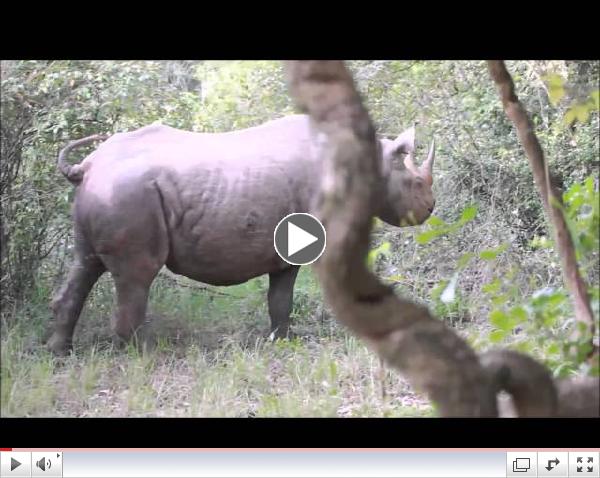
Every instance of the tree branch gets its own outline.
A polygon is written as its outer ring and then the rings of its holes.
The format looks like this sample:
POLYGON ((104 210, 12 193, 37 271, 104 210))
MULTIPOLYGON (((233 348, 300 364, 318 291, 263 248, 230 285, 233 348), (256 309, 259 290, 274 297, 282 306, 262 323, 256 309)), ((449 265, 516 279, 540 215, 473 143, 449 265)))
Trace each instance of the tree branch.
MULTIPOLYGON (((514 125, 531 167, 536 185, 541 196, 544 208, 553 228, 555 239, 562 264, 562 268, 565 285, 572 295, 576 320, 586 324, 592 340, 595 330, 594 319, 587 291, 587 285, 580 274, 576 258, 574 245, 563 212, 561 194, 551 181, 548 165, 532 124, 525 109, 516 95, 514 83, 503 61, 489 60, 488 67, 490 74, 497 87, 506 115, 514 125)), ((595 352, 592 344, 591 355, 595 352)))

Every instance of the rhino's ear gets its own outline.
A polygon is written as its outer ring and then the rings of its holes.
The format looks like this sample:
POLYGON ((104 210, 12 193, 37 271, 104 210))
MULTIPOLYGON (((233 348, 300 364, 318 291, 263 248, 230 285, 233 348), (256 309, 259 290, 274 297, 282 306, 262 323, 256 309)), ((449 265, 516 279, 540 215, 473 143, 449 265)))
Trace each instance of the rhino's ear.
POLYGON ((413 153, 415 148, 415 128, 411 127, 402 133, 394 140, 384 139, 380 140, 383 162, 383 173, 385 174, 394 168, 399 169, 404 169, 405 167, 404 162, 394 159, 399 159, 400 155, 413 153))
POLYGON ((404 154, 414 153, 415 149, 415 127, 413 126, 400 134, 393 142, 393 154, 403 153, 404 154))
POLYGON ((395 142, 391 140, 385 139, 380 139, 380 155, 382 163, 381 164, 382 175, 385 177, 388 177, 392 170, 393 166, 393 159, 395 155, 395 142))

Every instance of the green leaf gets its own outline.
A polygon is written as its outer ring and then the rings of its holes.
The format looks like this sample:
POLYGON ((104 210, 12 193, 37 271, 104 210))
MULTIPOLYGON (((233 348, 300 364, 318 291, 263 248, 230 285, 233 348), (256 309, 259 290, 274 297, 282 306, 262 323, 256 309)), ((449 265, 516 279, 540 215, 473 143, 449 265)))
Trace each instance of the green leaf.
POLYGON ((511 323, 510 319, 506 313, 498 309, 494 309, 490 314, 490 323, 499 329, 502 330, 508 331, 512 329, 511 323))
POLYGON ((461 222, 466 223, 464 222, 468 222, 472 220, 476 217, 477 213, 477 206, 468 206, 463 212, 461 216, 461 222))
POLYGON ((587 251, 591 251, 595 249, 593 248, 596 248, 597 241, 593 238, 587 235, 582 235, 580 239, 580 244, 586 252, 587 251))
POLYGON ((501 287, 501 283, 499 279, 497 278, 491 282, 487 284, 485 284, 482 288, 483 292, 490 294, 493 294, 499 291, 501 287))
POLYGON ((427 224, 436 227, 441 227, 446 226, 446 224, 442 219, 435 216, 430 216, 428 220, 427 219, 427 224))
POLYGON ((555 107, 565 95, 565 90, 563 86, 558 86, 554 87, 550 87, 548 91, 550 100, 555 107))
POLYGON ((377 248, 378 253, 384 255, 388 255, 390 250, 391 244, 389 241, 387 241, 383 243, 377 248))
POLYGON ((509 311, 511 318, 513 318, 518 322, 516 323, 521 323, 527 321, 528 317, 528 315, 525 309, 521 306, 517 306, 513 308, 509 311))
POLYGON ((468 265, 468 264, 474 256, 474 254, 469 252, 464 254, 458 259, 457 266, 458 269, 462 269, 468 265))
POLYGON ((581 184, 577 183, 575 183, 563 194, 563 198, 565 202, 569 202, 575 197, 581 194, 583 189, 581 184))
POLYGON ((367 258, 367 262, 370 267, 372 267, 380 256, 388 256, 390 248, 390 242, 385 242, 380 245, 369 252, 367 258))
POLYGON ((567 112, 565 115, 564 121, 569 125, 573 123, 576 120, 582 124, 587 122, 589 118, 590 113, 590 109, 588 105, 584 103, 582 104, 572 104, 571 108, 567 112))
POLYGON ((556 106, 560 100, 564 97, 565 93, 564 85, 565 81, 560 75, 553 73, 545 76, 544 78, 548 85, 548 93, 551 103, 556 106))
POLYGON ((581 195, 576 195, 578 196, 573 197, 570 205, 573 210, 576 210, 580 208, 585 202, 585 198, 581 195))
POLYGON ((372 221, 372 229, 375 230, 379 229, 383 225, 383 221, 376 217, 374 217, 372 221))
POLYGON ((431 290, 431 298, 435 301, 439 300, 440 296, 446 287, 449 281, 447 280, 443 280, 431 290))
POLYGON ((338 369, 335 361, 334 360, 330 360, 332 361, 329 361, 329 371, 330 377, 333 381, 338 374, 338 369))
MULTIPOLYGON (((594 193, 594 180, 593 176, 589 176, 585 181, 584 183, 586 190, 589 195, 593 195, 594 193)), ((577 185, 578 185, 578 183, 574 183, 577 185)))
POLYGON ((590 97, 591 97, 595 108, 598 109, 600 109, 600 90, 596 90, 590 93, 590 97))
POLYGON ((517 344, 515 348, 518 351, 525 354, 530 354, 533 348, 533 345, 531 341, 522 341, 517 344))
POLYGON ((496 306, 499 306, 507 302, 510 298, 508 294, 502 294, 497 296, 496 296, 491 299, 492 304, 496 306))
POLYGON ((489 337, 491 342, 493 343, 497 343, 501 341, 506 337, 507 333, 506 331, 502 330, 495 330, 490 333, 489 337))
POLYGON ((404 281, 404 276, 402 276, 398 274, 394 275, 393 275, 386 277, 386 280, 394 282, 401 282, 403 279, 404 281))
POLYGON ((560 348, 558 344, 554 343, 553 343, 549 345, 547 349, 547 353, 552 355, 559 354, 560 352, 560 348))
POLYGON ((479 255, 481 259, 486 260, 492 260, 494 259, 508 248, 508 244, 504 244, 494 249, 490 249, 482 251, 479 255))
POLYGON ((490 261, 498 256, 498 253, 490 249, 488 250, 479 252, 479 257, 486 261, 490 261))
POLYGON ((552 242, 545 236, 535 236, 533 240, 530 241, 530 245, 533 249, 537 249, 539 248, 543 249, 547 249, 552 247, 552 242))
POLYGON ((431 231, 426 231, 417 235, 416 240, 418 244, 426 244, 428 243, 435 238, 443 234, 439 231, 435 230, 429 230, 431 231))
POLYGON ((585 104, 580 104, 575 107, 576 109, 576 115, 577 119, 580 123, 584 123, 587 122, 590 113, 587 105, 585 104))
POLYGON ((563 120, 566 125, 569 126, 575 121, 576 117, 576 113, 573 108, 570 108, 565 114, 565 115, 563 120))

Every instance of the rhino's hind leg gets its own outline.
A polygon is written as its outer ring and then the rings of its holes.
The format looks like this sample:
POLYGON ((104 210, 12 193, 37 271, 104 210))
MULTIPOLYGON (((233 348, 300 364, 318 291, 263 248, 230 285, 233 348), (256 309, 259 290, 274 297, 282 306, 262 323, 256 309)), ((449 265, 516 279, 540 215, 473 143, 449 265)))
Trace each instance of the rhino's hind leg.
POLYGON ((125 257, 108 261, 107 266, 113 277, 117 295, 117 309, 112 322, 112 329, 122 343, 127 342, 134 338, 145 320, 150 287, 162 265, 150 256, 141 254, 125 257))
POLYGON ((76 230, 75 235, 75 259, 70 269, 66 280, 53 300, 52 305, 54 317, 54 331, 47 343, 48 348, 57 355, 64 355, 69 351, 72 345, 73 332, 88 294, 100 276, 105 272, 106 268, 76 230))
POLYGON ((276 339, 285 338, 289 336, 290 322, 291 324, 290 315, 292 311, 293 299, 293 291, 296 278, 299 270, 299 266, 293 266, 278 272, 269 274, 269 284, 268 299, 269 313, 271 320, 271 331, 276 339))
POLYGON ((150 286, 167 259, 169 250, 168 237, 160 192, 154 182, 142 184, 133 183, 129 185, 126 181, 115 194, 113 201, 119 206, 107 212, 104 222, 113 226, 105 231, 105 236, 97 238, 103 262, 113 277, 117 298, 117 307, 110 326, 122 343, 136 337, 145 320, 150 286))

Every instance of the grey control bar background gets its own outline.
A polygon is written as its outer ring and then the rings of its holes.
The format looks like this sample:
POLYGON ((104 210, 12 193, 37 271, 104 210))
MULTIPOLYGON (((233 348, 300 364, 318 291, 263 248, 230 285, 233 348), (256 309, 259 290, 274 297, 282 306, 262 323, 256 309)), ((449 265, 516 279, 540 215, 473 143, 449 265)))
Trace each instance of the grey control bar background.
POLYGON ((301 451, 233 451, 170 452, 164 451, 152 453, 134 451, 106 452, 65 451, 63 455, 63 477, 68 478, 160 478, 164 477, 233 478, 323 478, 327 477, 346 478, 390 478, 506 478, 506 453, 501 451, 496 452, 426 451, 301 451))

